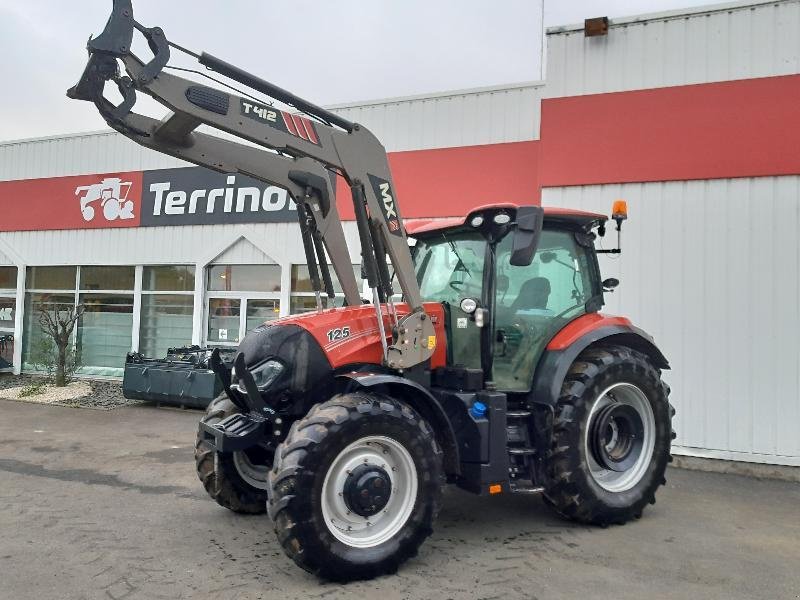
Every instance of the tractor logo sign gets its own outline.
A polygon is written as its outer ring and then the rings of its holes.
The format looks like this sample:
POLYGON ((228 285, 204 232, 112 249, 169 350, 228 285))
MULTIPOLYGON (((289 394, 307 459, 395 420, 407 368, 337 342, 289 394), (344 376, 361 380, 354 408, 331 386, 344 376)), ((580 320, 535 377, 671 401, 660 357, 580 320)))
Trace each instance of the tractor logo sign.
POLYGON ((119 219, 134 219, 133 201, 127 199, 132 183, 124 182, 119 177, 104 178, 101 182, 84 186, 80 186, 75 189, 75 196, 80 195, 80 209, 84 220, 89 223, 96 218, 99 209, 106 221, 113 221, 119 219))

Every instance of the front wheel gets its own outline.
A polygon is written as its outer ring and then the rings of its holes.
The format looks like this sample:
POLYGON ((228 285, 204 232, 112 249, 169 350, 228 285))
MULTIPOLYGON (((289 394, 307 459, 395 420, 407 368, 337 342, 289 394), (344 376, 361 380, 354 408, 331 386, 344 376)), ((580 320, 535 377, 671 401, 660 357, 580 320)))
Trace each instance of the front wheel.
MULTIPOLYGON (((266 512, 267 490, 267 475, 272 463, 272 452, 260 446, 231 453, 216 452, 198 432, 195 449, 195 457, 197 474, 209 496, 222 506, 237 513, 250 514, 260 514, 266 512)), ((209 406, 202 422, 213 424, 241 410, 224 394, 214 400, 209 406)))
POLYGON ((552 444, 548 457, 549 480, 545 492, 545 500, 563 516, 581 522, 601 525, 620 524, 641 516, 644 507, 655 502, 655 494, 659 486, 665 483, 664 475, 669 458, 672 437, 671 418, 674 412, 668 400, 669 387, 660 379, 660 374, 645 355, 627 347, 610 345, 586 350, 575 361, 568 372, 555 413, 552 444))
POLYGON ((276 452, 276 462, 270 474, 268 507, 279 539, 288 556, 304 569, 327 579, 342 581, 370 578, 395 571, 401 563, 416 554, 419 546, 432 531, 432 524, 439 509, 442 483, 442 454, 427 423, 411 407, 385 396, 365 393, 342 394, 311 409, 306 417, 294 423, 286 439, 276 452))

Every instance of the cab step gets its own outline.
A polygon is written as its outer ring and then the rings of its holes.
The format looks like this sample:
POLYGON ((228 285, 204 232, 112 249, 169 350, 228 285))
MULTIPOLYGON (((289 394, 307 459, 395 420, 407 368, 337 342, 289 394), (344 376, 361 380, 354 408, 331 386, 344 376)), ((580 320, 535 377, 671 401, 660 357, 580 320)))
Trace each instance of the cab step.
POLYGON ((526 418, 531 416, 531 412, 523 410, 517 410, 515 411, 507 411, 506 415, 508 419, 509 418, 526 418))
POLYGON ((532 448, 508 448, 508 453, 512 455, 521 456, 532 455, 536 454, 536 450, 532 448))

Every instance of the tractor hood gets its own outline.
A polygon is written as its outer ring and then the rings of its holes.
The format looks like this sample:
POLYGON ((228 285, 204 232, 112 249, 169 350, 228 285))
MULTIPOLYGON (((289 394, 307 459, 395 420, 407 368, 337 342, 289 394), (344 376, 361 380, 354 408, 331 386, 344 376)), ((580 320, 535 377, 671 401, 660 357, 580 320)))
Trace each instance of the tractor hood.
MULTIPOLYGON (((329 381, 332 374, 332 367, 320 345, 309 332, 297 325, 290 323, 263 324, 249 332, 241 342, 238 350, 243 354, 246 367, 262 385, 262 393, 272 397, 281 396, 295 398, 310 394, 319 386, 329 381)), ((234 369, 231 375, 232 383, 238 383, 238 378, 234 369)))

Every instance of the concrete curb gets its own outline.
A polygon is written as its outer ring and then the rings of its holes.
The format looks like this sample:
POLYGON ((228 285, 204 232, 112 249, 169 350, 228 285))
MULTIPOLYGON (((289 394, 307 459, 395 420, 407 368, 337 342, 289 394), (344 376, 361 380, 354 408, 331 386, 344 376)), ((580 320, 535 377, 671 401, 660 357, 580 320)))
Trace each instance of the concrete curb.
POLYGON ((800 483, 800 467, 755 463, 678 455, 674 455, 674 460, 671 466, 688 470, 739 475, 761 479, 772 479, 800 483))

